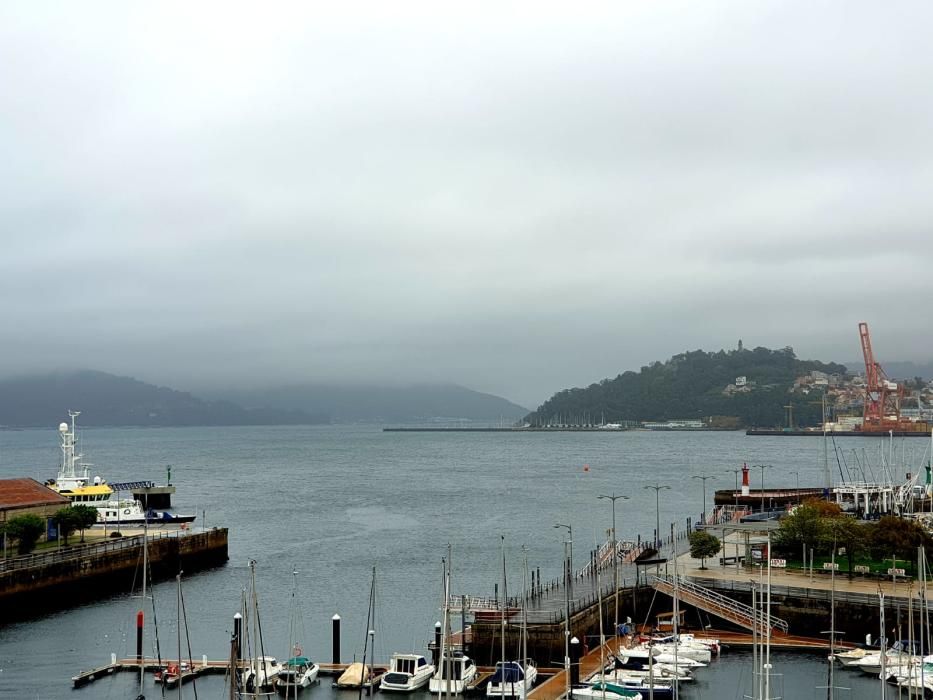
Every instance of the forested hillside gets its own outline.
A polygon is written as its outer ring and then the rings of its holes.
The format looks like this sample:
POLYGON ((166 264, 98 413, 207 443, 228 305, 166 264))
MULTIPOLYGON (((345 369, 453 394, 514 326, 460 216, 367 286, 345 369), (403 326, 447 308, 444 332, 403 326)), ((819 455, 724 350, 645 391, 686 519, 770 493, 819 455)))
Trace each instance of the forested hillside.
MULTIPOLYGON (((784 406, 790 401, 788 392, 797 377, 815 370, 831 374, 845 374, 844 365, 797 359, 791 347, 775 350, 760 347, 752 350, 745 349, 715 352, 693 351, 677 355, 665 362, 656 362, 636 372, 630 371, 587 387, 562 390, 554 395, 526 418, 532 422, 546 422, 559 416, 576 418, 584 415, 608 422, 665 420, 679 418, 731 417, 733 420, 720 420, 721 424, 736 427, 781 425, 784 421, 784 406), (749 386, 741 391, 725 394, 724 390, 740 376, 746 377, 749 386)), ((801 425, 813 425, 820 421, 821 407, 812 402, 799 402, 794 408, 795 421, 801 425)))

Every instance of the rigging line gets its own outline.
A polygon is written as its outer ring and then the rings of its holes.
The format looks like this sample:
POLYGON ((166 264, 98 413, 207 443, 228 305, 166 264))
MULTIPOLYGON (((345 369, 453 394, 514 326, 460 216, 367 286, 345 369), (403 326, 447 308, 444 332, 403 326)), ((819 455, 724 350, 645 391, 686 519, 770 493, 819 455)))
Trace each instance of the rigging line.
MULTIPOLYGON (((161 654, 161 650, 155 600, 154 588, 150 589, 151 597, 150 596, 153 621, 155 649, 158 663, 158 667, 161 671, 163 664, 161 654)), ((165 696, 165 683, 161 684, 161 692, 163 699, 165 696)), ((151 561, 148 569, 151 571, 151 561)))
MULTIPOLYGON (((184 623, 185 633, 189 659, 189 671, 193 671, 193 658, 191 649, 190 638, 185 601, 184 600, 183 589, 180 585, 179 590, 179 594, 181 599, 182 615, 184 623)), ((198 698, 196 682, 196 677, 192 677, 192 685, 195 700, 198 698)))
MULTIPOLYGON (((834 453, 842 482, 845 483, 846 479, 843 473, 842 467, 842 463, 840 463, 840 459, 839 450, 836 444, 834 435, 831 435, 833 446, 834 453)), ((846 466, 846 470, 848 471, 848 466, 846 466)), ((843 456, 843 462, 844 460, 844 454, 843 456)))
POLYGON ((643 629, 647 627, 650 616, 658 593, 657 589, 655 587, 651 602, 646 613, 645 620, 643 624, 643 629))
MULTIPOLYGON (((268 679, 266 667, 266 655, 264 649, 264 642, 261 627, 261 620, 259 612, 258 597, 254 585, 253 590, 253 600, 257 631, 259 639, 258 639, 260 655, 262 659, 262 664, 264 681, 268 683, 268 679)), ((258 680, 258 663, 257 665, 257 682, 258 680)), ((255 566, 253 569, 253 573, 255 576, 255 566)))

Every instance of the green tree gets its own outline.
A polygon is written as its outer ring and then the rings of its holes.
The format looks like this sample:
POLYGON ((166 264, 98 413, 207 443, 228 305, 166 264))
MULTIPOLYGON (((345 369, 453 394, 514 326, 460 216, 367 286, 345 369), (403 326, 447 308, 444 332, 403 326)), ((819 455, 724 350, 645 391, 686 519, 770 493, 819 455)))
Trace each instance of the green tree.
POLYGON ((18 554, 27 554, 34 550, 37 542, 46 529, 46 523, 44 519, 34 514, 27 514, 12 518, 8 521, 5 529, 8 537, 16 540, 18 554))
POLYGON ((873 534, 875 525, 861 522, 851 517, 840 515, 826 520, 823 536, 827 547, 844 548, 848 566, 848 574, 850 580, 853 576, 854 559, 868 551, 868 543, 873 534))
POLYGON ((701 569, 705 569, 705 558, 715 556, 719 553, 721 546, 720 539, 705 531, 696 531, 689 534, 690 553, 692 557, 701 559, 701 569))
POLYGON ((816 499, 809 499, 799 506, 792 513, 781 520, 780 529, 776 534, 774 541, 775 546, 778 550, 794 554, 801 551, 802 545, 806 545, 809 549, 816 550, 821 545, 825 545, 824 531, 828 520, 839 512, 838 505, 831 509, 823 502, 816 499))
POLYGON ((78 504, 71 507, 77 527, 81 532, 81 542, 85 542, 84 534, 85 530, 95 524, 98 520, 98 512, 96 508, 83 504, 78 504))
POLYGON ((75 511, 73 506, 68 506, 58 510, 53 517, 53 519, 58 527, 60 537, 62 537, 64 544, 68 546, 68 537, 75 531, 81 528, 80 516, 75 511))
POLYGON ((868 544, 873 558, 880 560, 889 559, 893 556, 910 562, 910 567, 913 571, 917 558, 917 548, 922 545, 929 551, 931 543, 930 538, 919 523, 894 516, 883 516, 873 530, 871 539, 868 544))

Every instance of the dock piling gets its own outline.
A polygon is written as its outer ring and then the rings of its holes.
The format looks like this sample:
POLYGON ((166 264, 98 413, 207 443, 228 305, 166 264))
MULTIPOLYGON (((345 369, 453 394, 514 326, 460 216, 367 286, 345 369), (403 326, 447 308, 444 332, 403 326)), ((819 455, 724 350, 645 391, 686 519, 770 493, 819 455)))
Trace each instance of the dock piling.
POLYGON ((434 633, 434 646, 432 650, 432 663, 437 669, 439 666, 439 657, 441 644, 442 628, 442 623, 438 620, 435 624, 434 633))
POLYGON ((144 618, 144 614, 142 610, 137 612, 136 623, 136 657, 141 663, 143 658, 143 640, 144 618))
POLYGON ((239 612, 234 615, 234 640, 237 662, 242 661, 242 646, 241 642, 242 638, 242 616, 239 612))
POLYGON ((340 664, 340 627, 341 619, 338 613, 332 617, 332 664, 340 664))
POLYGON ((580 681, 580 660, 582 656, 582 651, 579 638, 573 636, 570 641, 570 683, 571 687, 578 685, 580 681))

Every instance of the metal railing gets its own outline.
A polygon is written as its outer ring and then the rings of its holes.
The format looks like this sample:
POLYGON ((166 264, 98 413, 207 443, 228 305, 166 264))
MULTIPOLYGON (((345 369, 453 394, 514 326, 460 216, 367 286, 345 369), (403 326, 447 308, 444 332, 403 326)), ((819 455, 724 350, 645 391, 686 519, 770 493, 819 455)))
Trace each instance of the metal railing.
MULTIPOLYGON (((845 602, 877 607, 879 601, 877 593, 872 594, 843 591, 838 589, 834 592, 828 589, 790 586, 771 584, 771 590, 772 596, 804 598, 829 601, 833 596, 837 602, 845 602)), ((703 588, 746 593, 750 593, 753 582, 749 581, 717 579, 699 579, 690 577, 702 581, 703 588)), ((890 592, 885 593, 885 599, 906 599, 910 597, 910 589, 909 585, 904 585, 904 592, 899 591, 895 594, 890 592)))
MULTIPOLYGON (((711 589, 693 582, 679 575, 676 579, 676 587, 683 600, 695 607, 699 607, 710 613, 750 628, 757 626, 760 630, 768 627, 788 633, 788 622, 745 604, 711 589)), ((672 595, 675 588, 675 576, 655 575, 653 584, 657 590, 672 595)))
MULTIPOLYGON (((65 548, 19 556, 9 559, 0 559, 0 573, 11 571, 34 568, 72 560, 77 560, 137 547, 141 546, 143 539, 143 535, 135 535, 103 542, 69 546, 65 548)), ((150 541, 168 538, 174 538, 196 534, 195 530, 180 530, 171 532, 162 531, 149 536, 150 541)))

